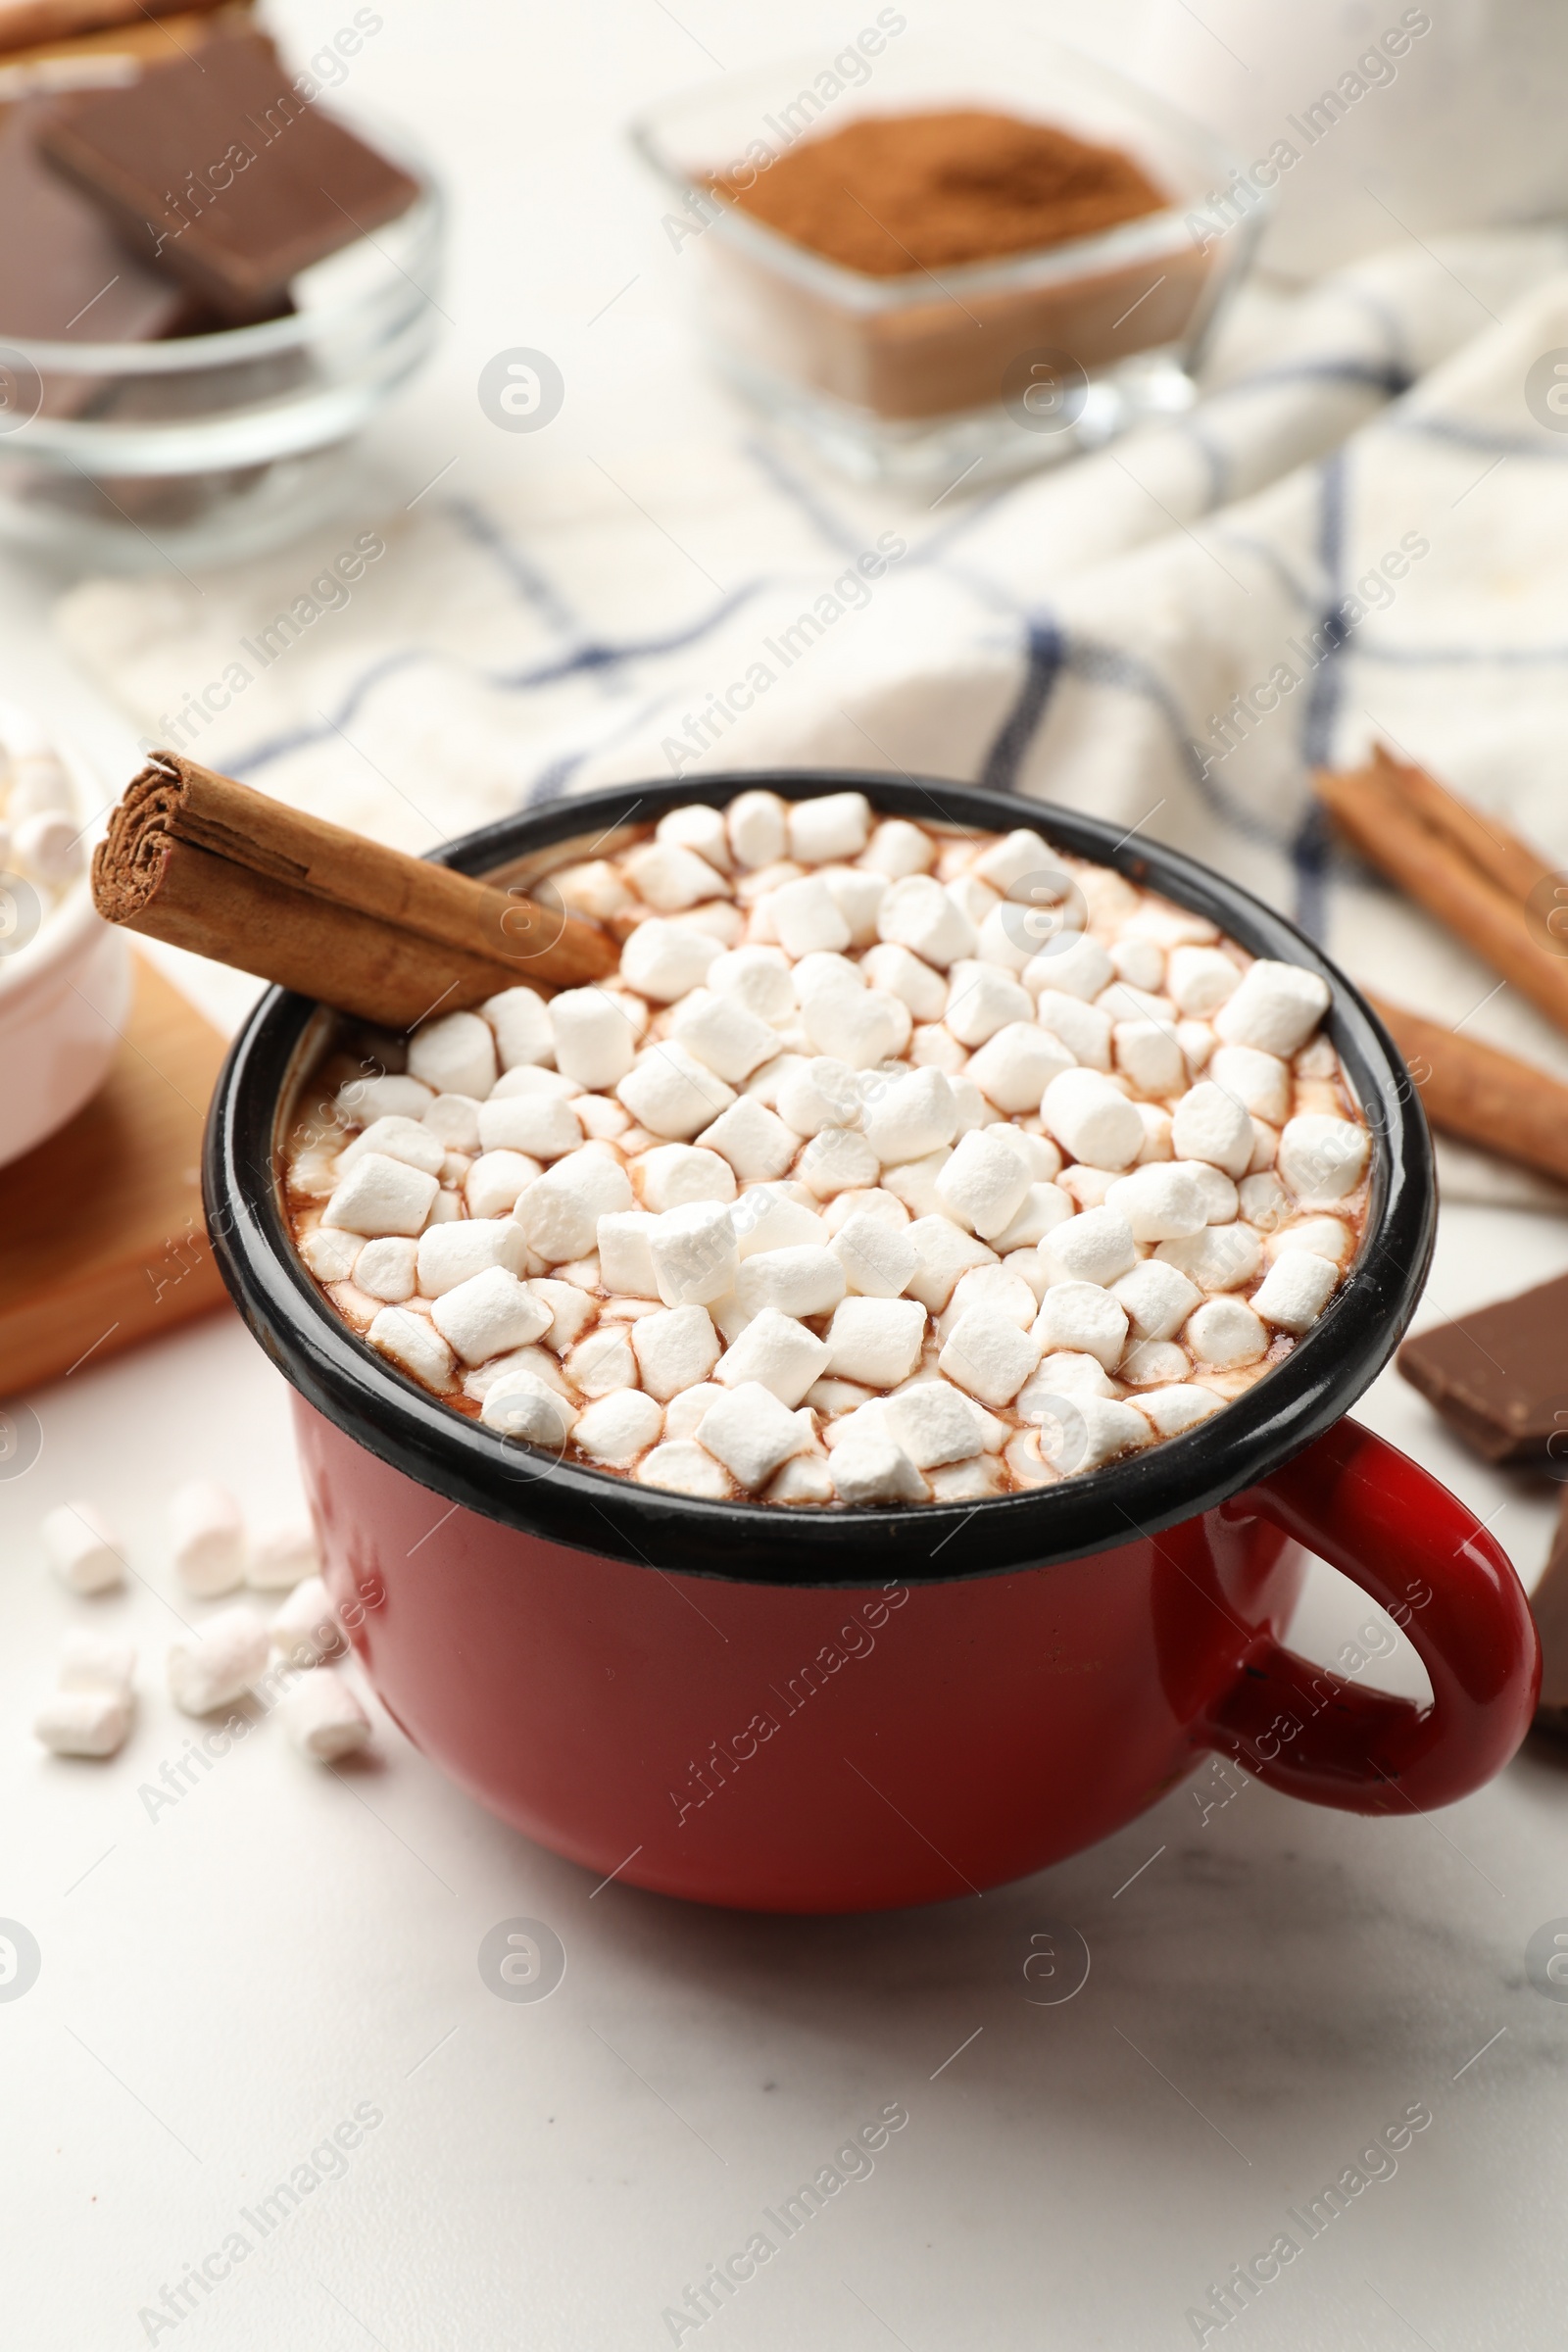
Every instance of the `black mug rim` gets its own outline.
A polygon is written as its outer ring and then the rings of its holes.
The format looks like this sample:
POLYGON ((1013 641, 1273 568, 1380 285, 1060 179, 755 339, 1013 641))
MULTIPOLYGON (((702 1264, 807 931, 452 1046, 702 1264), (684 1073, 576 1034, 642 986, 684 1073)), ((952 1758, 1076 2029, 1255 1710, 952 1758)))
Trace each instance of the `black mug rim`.
POLYGON ((368 1451, 447 1500, 542 1541, 669 1572, 792 1588, 958 1582, 1113 1549, 1200 1515, 1275 1471, 1340 1419, 1379 1373, 1402 1336, 1424 1285, 1435 1237, 1436 1196, 1431 1141, 1416 1090, 1389 1034, 1348 977, 1293 923, 1212 868, 1079 811, 950 780, 842 769, 772 769, 626 785, 523 810, 430 853, 464 873, 486 874, 566 839, 589 838, 695 802, 722 806, 744 789, 768 789, 791 801, 860 789, 879 811, 1004 832, 1025 823, 1059 850, 1110 867, 1212 921, 1253 955, 1306 966, 1330 984, 1326 1024, 1373 1133, 1369 1225, 1360 1256, 1321 1318, 1282 1364, 1195 1429, 1058 1485, 968 1502, 842 1509, 691 1498, 571 1461, 548 1462, 458 1414, 400 1373, 340 1320, 300 1262, 284 1223, 273 1159, 277 1104, 315 1001, 274 987, 259 1001, 233 1042, 213 1098, 204 1150, 203 1194, 216 1258, 238 1311, 269 1355, 307 1401, 368 1451))

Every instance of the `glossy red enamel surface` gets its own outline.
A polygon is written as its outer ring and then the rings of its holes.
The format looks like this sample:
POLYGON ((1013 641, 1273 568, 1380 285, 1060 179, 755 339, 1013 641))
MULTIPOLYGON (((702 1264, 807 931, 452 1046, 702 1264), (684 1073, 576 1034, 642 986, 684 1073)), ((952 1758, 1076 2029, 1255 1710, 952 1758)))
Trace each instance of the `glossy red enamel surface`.
POLYGON ((297 1402, 302 1457, 323 1540, 326 1577, 379 1695, 417 1746, 483 1803, 536 1840, 603 1875, 719 1905, 808 1912, 895 1907, 965 1895, 1048 1865, 1104 1837, 1143 1811, 1208 1747, 1220 1747, 1295 1793, 1374 1812, 1446 1801, 1495 1772, 1527 1729, 1538 1664, 1529 1613, 1507 1562, 1465 1511, 1426 1475, 1349 1422, 1232 1505, 1094 1556, 953 1584, 831 1591, 683 1577, 551 1544, 446 1503, 297 1402), (1304 1664, 1278 1647, 1301 1578, 1296 1535, 1390 1601, 1414 1575, 1432 1590, 1404 1626, 1432 1671, 1438 1705, 1426 1711, 1319 1676, 1308 1720, 1304 1664))

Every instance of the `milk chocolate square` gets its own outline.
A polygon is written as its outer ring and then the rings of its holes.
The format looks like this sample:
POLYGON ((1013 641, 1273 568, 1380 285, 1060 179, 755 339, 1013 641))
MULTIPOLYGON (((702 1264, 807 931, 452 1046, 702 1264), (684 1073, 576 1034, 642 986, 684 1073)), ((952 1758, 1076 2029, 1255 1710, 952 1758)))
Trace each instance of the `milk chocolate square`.
POLYGON ((42 141, 50 161, 99 203, 146 263, 174 275, 230 321, 253 318, 273 308, 295 274, 407 211, 418 193, 417 183, 302 95, 264 35, 241 32, 210 41, 189 60, 157 69, 127 87, 80 93, 61 101, 42 141))
POLYGON ((1567 1275, 1516 1297, 1453 1320, 1405 1343, 1397 1354, 1398 1369, 1473 1448, 1493 1463, 1547 1463, 1568 1475, 1568 1279, 1567 1275))

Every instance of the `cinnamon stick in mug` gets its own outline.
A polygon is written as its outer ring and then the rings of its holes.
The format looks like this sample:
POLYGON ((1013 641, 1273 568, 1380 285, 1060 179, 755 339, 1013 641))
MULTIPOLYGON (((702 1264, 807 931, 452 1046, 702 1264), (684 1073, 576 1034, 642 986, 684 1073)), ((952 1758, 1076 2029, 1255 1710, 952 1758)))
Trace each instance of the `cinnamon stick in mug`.
POLYGON ((131 780, 92 859, 93 898, 104 919, 234 966, 389 1028, 405 1030, 430 1014, 469 1006, 518 982, 549 988, 586 985, 616 968, 618 947, 598 925, 392 849, 292 808, 165 750, 131 780))

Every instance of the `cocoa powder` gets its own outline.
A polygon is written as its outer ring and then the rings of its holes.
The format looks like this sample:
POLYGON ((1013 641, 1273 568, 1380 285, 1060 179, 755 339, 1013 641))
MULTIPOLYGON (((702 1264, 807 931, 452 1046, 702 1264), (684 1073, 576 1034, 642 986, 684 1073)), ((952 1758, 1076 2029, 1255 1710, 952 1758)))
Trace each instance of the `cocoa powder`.
POLYGON ((989 111, 964 110, 927 114, 868 117, 792 149, 746 186, 724 175, 709 184, 775 231, 847 269, 886 277, 1001 258, 1091 235, 1163 208, 1168 199, 1132 159, 1118 149, 1088 143, 1059 128, 989 111))

